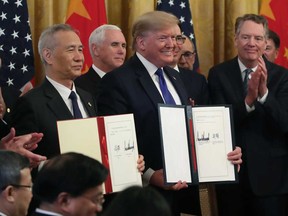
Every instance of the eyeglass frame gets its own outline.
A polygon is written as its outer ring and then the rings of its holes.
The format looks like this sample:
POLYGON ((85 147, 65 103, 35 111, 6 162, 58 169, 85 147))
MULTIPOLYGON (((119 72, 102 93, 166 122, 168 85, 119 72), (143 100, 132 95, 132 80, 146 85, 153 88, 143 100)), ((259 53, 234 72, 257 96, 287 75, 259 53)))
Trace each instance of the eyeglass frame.
POLYGON ((100 195, 98 195, 98 197, 94 199, 92 199, 89 197, 83 195, 79 196, 82 197, 90 201, 96 205, 101 206, 99 207, 103 207, 103 205, 105 201, 104 195, 102 194, 100 195))
POLYGON ((185 58, 189 58, 196 54, 196 50, 192 51, 194 52, 187 51, 182 54, 181 53, 181 58, 183 56, 185 58))
POLYGON ((10 184, 1 188, 2 191, 6 189, 8 186, 12 186, 18 188, 28 188, 31 192, 32 190, 33 185, 26 185, 14 184, 10 184))

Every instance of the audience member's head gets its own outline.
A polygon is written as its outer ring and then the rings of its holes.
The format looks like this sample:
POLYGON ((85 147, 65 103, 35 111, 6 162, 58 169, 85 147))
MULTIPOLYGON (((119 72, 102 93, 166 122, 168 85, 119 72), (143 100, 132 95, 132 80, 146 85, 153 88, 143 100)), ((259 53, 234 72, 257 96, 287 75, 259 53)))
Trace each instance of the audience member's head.
POLYGON ((173 58, 173 62, 170 64, 169 65, 170 67, 175 68, 177 66, 180 56, 181 58, 181 53, 182 47, 186 38, 182 36, 181 29, 178 24, 177 26, 174 27, 174 34, 176 38, 174 41, 173 58))
POLYGON ((175 29, 178 25, 179 21, 177 17, 171 14, 161 11, 153 11, 144 14, 137 19, 134 23, 132 28, 133 44, 133 49, 137 52, 141 54, 144 58, 153 64, 157 67, 161 67, 169 65, 173 62, 173 51, 175 43, 175 40, 183 43, 182 37, 176 37, 175 33, 175 29))
POLYGON ((265 17, 259 15, 253 14, 245 14, 245 15, 237 18, 235 25, 235 45, 237 49, 239 59, 245 66, 251 68, 255 67, 258 63, 258 58, 263 55, 265 50, 268 36, 268 23, 265 17))
POLYGON ((30 165, 29 160, 25 157, 17 153, 10 151, 0 150, 0 188, 1 192, 0 197, 0 215, 4 214, 8 216, 23 216, 27 214, 28 209, 32 196, 31 188, 32 184, 29 165, 30 165))
POLYGON ((269 36, 268 34, 267 45, 264 54, 267 59, 272 62, 275 62, 275 59, 278 57, 280 45, 280 39, 277 33, 271 30, 269 30, 269 36))
POLYGON ((154 189, 150 187, 144 187, 144 188, 137 186, 132 186, 119 193, 108 208, 105 211, 103 215, 106 216, 116 216, 114 215, 121 216, 170 216, 171 212, 170 208, 163 196, 158 192, 154 189))
POLYGON ((40 202, 40 209, 60 214, 66 216, 77 216, 75 215, 95 216, 97 212, 102 211, 102 205, 104 201, 103 194, 103 189, 102 185, 108 175, 108 171, 101 163, 94 159, 78 153, 64 153, 66 154, 59 155, 49 160, 43 167, 38 174, 33 186, 33 194, 40 202))
POLYGON ((123 64, 126 56, 126 41, 124 36, 120 28, 114 25, 104 24, 97 28, 90 34, 89 41, 89 47, 91 56, 93 60, 93 64, 100 69, 105 72, 109 72, 123 64))
POLYGON ((186 69, 193 70, 193 66, 195 62, 196 51, 195 48, 194 44, 188 37, 184 35, 184 36, 186 39, 183 45, 182 44, 181 54, 178 62, 178 66, 186 69))
POLYGON ((83 50, 83 46, 77 33, 72 27, 66 24, 57 24, 50 27, 43 31, 39 39, 38 46, 38 51, 42 61, 44 65, 46 75, 57 82, 62 84, 70 88, 72 83, 74 79, 81 75, 81 70, 83 65, 84 59, 83 50))

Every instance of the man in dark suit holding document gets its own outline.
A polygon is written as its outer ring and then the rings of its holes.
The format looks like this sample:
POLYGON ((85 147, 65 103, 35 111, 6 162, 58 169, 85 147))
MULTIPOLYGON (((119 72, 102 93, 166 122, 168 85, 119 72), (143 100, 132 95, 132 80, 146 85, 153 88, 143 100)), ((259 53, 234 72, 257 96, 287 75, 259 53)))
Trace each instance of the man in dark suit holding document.
MULTIPOLYGON (((187 187, 187 183, 180 180, 174 186, 168 186, 164 185, 162 154, 161 149, 158 110, 157 108, 159 103, 181 104, 185 105, 188 101, 188 97, 178 72, 168 66, 173 60, 173 50, 176 43, 180 44, 183 43, 182 35, 175 35, 175 26, 177 26, 179 21, 174 15, 158 11, 153 11, 145 14, 139 17, 134 24, 132 28, 133 42, 133 47, 137 53, 119 68, 105 75, 101 82, 100 93, 98 99, 98 109, 100 115, 106 115, 130 113, 134 114, 139 153, 144 155, 146 169, 143 176, 145 182, 155 187, 163 194, 168 201, 173 211, 174 215, 179 215, 180 212, 174 199, 177 191, 187 187), (165 94, 162 92, 163 82, 165 82, 166 88, 165 94), (159 70, 164 71, 164 77, 159 74, 159 70), (167 98, 167 92, 171 95, 167 98)), ((241 152, 233 151, 231 159, 238 163, 241 158, 241 152)))
POLYGON ((26 94, 19 98, 12 113, 12 126, 14 126, 18 135, 34 132, 42 132, 44 135, 35 152, 49 158, 60 153, 57 129, 57 120, 64 120, 73 119, 74 117, 72 102, 70 98, 71 91, 75 93, 82 117, 92 117, 96 116, 96 102, 91 94, 79 88, 76 88, 73 81, 76 77, 80 76, 84 60, 83 51, 83 46, 77 33, 68 25, 62 24, 58 24, 48 28, 41 34, 38 45, 39 53, 44 66, 46 77, 41 86, 33 89, 26 94))

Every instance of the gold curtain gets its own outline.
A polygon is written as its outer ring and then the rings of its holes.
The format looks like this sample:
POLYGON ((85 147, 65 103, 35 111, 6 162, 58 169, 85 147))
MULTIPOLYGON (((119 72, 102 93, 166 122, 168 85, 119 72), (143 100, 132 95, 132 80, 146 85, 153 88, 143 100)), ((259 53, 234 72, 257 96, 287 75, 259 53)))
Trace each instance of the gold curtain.
MULTIPOLYGON (((235 56, 234 42, 233 38, 234 34, 234 22, 237 16, 247 13, 258 13, 261 0, 189 0, 192 13, 193 20, 197 45, 197 49, 202 73, 206 75, 210 67, 225 60, 229 59, 235 56)), ((43 79, 42 69, 37 50, 37 43, 42 30, 52 24, 65 22, 65 16, 69 0, 27 0, 28 4, 35 57, 36 73, 36 85, 43 79)), ((132 55, 131 48, 131 26, 136 17, 148 11, 154 10, 156 4, 156 0, 105 0, 108 20, 109 23, 117 25, 122 29, 128 44, 128 56, 132 55)))

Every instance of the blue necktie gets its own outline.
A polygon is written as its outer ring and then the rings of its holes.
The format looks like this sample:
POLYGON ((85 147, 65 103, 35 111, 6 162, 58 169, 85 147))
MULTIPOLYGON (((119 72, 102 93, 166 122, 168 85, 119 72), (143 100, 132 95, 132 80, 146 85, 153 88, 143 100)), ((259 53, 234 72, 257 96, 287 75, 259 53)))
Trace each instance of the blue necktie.
POLYGON ((167 85, 163 75, 163 70, 160 68, 158 68, 156 72, 154 73, 158 76, 159 80, 160 89, 162 93, 162 95, 166 104, 176 104, 172 96, 167 87, 167 85))
POLYGON ((76 119, 83 118, 83 117, 79 108, 77 101, 77 97, 75 92, 73 91, 72 90, 69 96, 70 100, 71 98, 73 110, 75 120, 76 119))
POLYGON ((244 70, 245 74, 243 82, 244 94, 245 96, 247 94, 248 86, 248 82, 250 73, 254 71, 253 70, 249 68, 248 68, 244 70))

